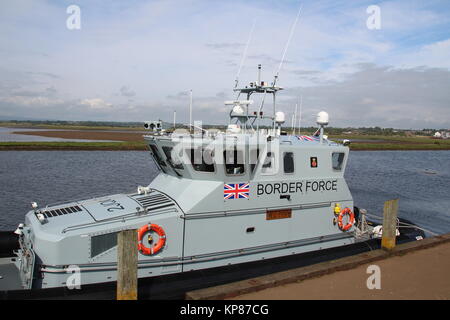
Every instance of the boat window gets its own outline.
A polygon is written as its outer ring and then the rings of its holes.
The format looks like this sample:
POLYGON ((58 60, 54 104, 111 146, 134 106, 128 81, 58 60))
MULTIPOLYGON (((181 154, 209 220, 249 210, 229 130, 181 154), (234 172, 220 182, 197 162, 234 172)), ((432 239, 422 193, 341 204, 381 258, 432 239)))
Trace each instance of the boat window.
POLYGON ((239 151, 235 149, 233 150, 225 150, 224 153, 224 159, 226 174, 229 175, 241 175, 245 173, 245 166, 244 155, 242 151, 239 151))
POLYGON ((267 154, 263 164, 262 163, 262 168, 261 172, 264 173, 270 173, 273 171, 275 163, 275 156, 274 152, 267 152, 267 154))
POLYGON ((148 146, 150 146, 152 153, 153 156, 156 162, 161 166, 166 166, 166 164, 162 159, 156 146, 151 144, 148 146))
POLYGON ((337 152, 333 153, 332 154, 332 165, 334 170, 338 170, 338 171, 342 170, 342 167, 344 159, 345 153, 337 152))
POLYGON ((259 149, 254 149, 250 150, 250 162, 249 160, 251 172, 254 172, 257 163, 259 159, 259 155, 260 151, 259 149))
POLYGON ((173 147, 171 147, 163 146, 162 148, 165 155, 170 166, 175 169, 183 169, 183 166, 180 160, 178 158, 178 164, 175 160, 174 162, 172 158, 173 147))
POLYGON ((94 236, 91 237, 91 247, 90 254, 91 258, 92 258, 116 246, 117 246, 117 232, 113 232, 115 233, 111 233, 94 236))
POLYGON ((292 152, 285 152, 284 155, 283 159, 284 169, 284 173, 293 173, 294 171, 294 156, 292 152))
POLYGON ((197 149, 190 149, 189 148, 188 153, 190 157, 191 163, 195 171, 208 172, 214 172, 215 168, 213 162, 213 154, 211 150, 204 149, 200 148, 195 148, 197 149))

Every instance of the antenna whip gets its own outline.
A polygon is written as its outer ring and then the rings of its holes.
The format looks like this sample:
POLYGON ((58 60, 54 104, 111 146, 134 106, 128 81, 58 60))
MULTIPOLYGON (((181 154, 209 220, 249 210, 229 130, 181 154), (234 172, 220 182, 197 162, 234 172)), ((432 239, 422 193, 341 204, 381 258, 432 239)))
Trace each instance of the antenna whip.
POLYGON ((298 12, 295 20, 294 23, 291 28, 287 43, 286 44, 278 69, 274 78, 273 86, 275 86, 277 80, 283 63, 285 58, 286 53, 293 35, 295 28, 299 19, 303 5, 301 5, 298 12))
POLYGON ((251 40, 252 36, 256 23, 256 19, 255 19, 252 26, 247 43, 246 44, 244 51, 239 68, 236 76, 235 83, 235 88, 238 86, 239 78, 240 73, 244 63, 246 56, 248 47, 251 40))

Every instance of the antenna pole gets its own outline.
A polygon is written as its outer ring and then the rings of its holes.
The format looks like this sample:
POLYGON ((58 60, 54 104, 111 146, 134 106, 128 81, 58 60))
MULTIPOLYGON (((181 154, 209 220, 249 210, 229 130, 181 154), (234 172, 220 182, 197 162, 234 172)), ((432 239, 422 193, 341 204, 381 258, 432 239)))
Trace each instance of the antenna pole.
POLYGON ((273 92, 273 128, 275 131, 276 125, 276 120, 275 122, 276 114, 276 92, 273 92))
POLYGON ((176 126, 176 110, 174 110, 173 115, 173 127, 175 130, 176 126))
POLYGON ((189 130, 191 130, 192 126, 192 95, 193 97, 192 92, 192 88, 190 91, 190 97, 189 112, 189 118, 190 116, 189 125, 189 130))
POLYGON ((302 94, 300 97, 300 105, 299 120, 298 126, 299 130, 299 136, 300 134, 301 123, 302 111, 302 94))
POLYGON ((291 120, 291 130, 293 133, 294 127, 295 115, 295 111, 292 115, 291 120))
POLYGON ((274 77, 273 86, 275 86, 278 79, 279 73, 281 69, 283 63, 291 40, 297 23, 299 19, 300 15, 303 5, 301 5, 298 12, 295 20, 293 25, 292 25, 288 39, 288 40, 284 49, 281 61, 280 62, 278 69, 274 77))
POLYGON ((244 51, 239 68, 236 76, 235 83, 235 88, 237 88, 239 81, 239 76, 245 60, 247 52, 248 47, 251 40, 252 36, 256 23, 256 19, 255 19, 252 26, 247 43, 246 44, 244 51))
POLYGON ((261 82, 261 64, 258 64, 258 75, 257 82, 257 86, 260 86, 261 82))
POLYGON ((297 113, 298 103, 296 103, 295 108, 293 120, 292 131, 293 131, 293 135, 295 135, 296 129, 296 125, 297 113))

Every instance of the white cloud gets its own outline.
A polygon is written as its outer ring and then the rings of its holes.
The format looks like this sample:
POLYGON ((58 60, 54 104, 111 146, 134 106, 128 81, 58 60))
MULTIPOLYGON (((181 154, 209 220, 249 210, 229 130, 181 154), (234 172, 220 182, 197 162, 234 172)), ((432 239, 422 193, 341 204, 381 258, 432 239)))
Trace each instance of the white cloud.
MULTIPOLYGON (((256 64, 263 63, 262 80, 272 81, 299 3, 248 0, 216 1, 124 1, 97 2, 80 0, 83 29, 69 32, 65 27, 66 7, 58 2, 32 2, 23 1, 1 2, 0 8, 0 100, 17 108, 1 104, 0 115, 27 114, 26 106, 41 105, 41 117, 62 117, 96 119, 110 119, 112 110, 123 120, 141 120, 145 117, 171 119, 171 113, 177 109, 177 119, 187 119, 188 96, 182 93, 194 89, 194 115, 204 121, 225 123, 227 115, 221 100, 232 95, 234 80, 251 25, 256 17, 256 27, 240 77, 241 85, 256 79, 256 64)), ((340 101, 353 113, 344 113, 343 123, 363 106, 370 106, 375 103, 381 107, 373 114, 365 122, 383 126, 390 126, 396 109, 401 117, 409 114, 412 126, 420 123, 415 114, 407 113, 410 101, 403 103, 400 96, 393 100, 394 92, 403 93, 428 83, 436 98, 426 95, 435 109, 448 108, 447 89, 434 83, 442 77, 442 72, 430 72, 430 68, 450 68, 450 40, 444 39, 449 20, 448 7, 445 3, 390 1, 381 2, 382 30, 374 31, 366 29, 367 7, 372 1, 357 2, 324 0, 304 3, 304 10, 286 57, 279 84, 287 88, 301 87, 308 92, 307 102, 321 101, 323 106, 334 105, 332 100, 340 101), (373 85, 380 90, 375 98, 361 84, 373 85), (399 76, 401 67, 413 79, 399 76), (426 72, 418 72, 417 66, 424 66, 426 72)), ((427 124, 441 125, 440 118, 418 112, 427 124)))
POLYGON ((105 102, 103 99, 99 98, 94 98, 92 99, 85 99, 80 102, 81 105, 87 106, 92 109, 111 109, 113 104, 105 102))
POLYGON ((422 66, 437 67, 444 67, 450 69, 450 39, 446 39, 448 40, 439 41, 429 44, 427 44, 409 53, 404 55, 403 59, 398 59, 400 64, 406 67, 422 66))
POLYGON ((325 109, 330 113, 331 125, 344 127, 375 126, 403 128, 449 128, 450 124, 450 71, 443 68, 420 68, 406 69, 383 67, 369 64, 355 66, 360 69, 343 80, 287 90, 287 95, 293 97, 284 103, 284 107, 290 111, 300 93, 303 95, 304 107, 308 121, 313 124, 313 115, 321 109, 325 109))
POLYGON ((47 97, 41 96, 25 96, 21 95, 23 96, 12 96, 1 98, 0 99, 1 102, 12 104, 24 106, 35 107, 48 107, 46 106, 53 105, 63 103, 63 101, 59 99, 55 99, 47 97))
POLYGON ((129 97, 129 98, 134 96, 137 94, 127 86, 122 86, 120 89, 120 93, 122 96, 129 97))

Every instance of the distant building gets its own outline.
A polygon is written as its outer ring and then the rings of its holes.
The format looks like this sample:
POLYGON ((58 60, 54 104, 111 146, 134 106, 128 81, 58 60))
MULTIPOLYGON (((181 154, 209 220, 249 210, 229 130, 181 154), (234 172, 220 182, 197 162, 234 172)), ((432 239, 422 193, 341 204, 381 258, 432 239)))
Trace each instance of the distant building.
POLYGON ((438 139, 449 139, 450 137, 450 131, 442 131, 440 132, 435 132, 435 135, 434 133, 433 138, 438 139))

